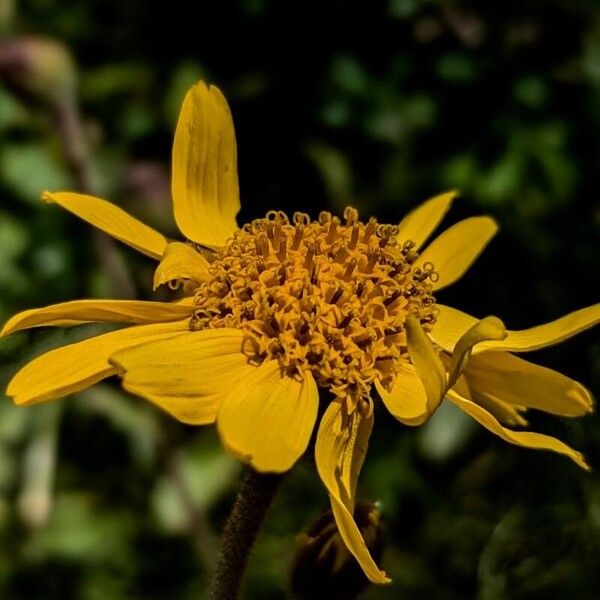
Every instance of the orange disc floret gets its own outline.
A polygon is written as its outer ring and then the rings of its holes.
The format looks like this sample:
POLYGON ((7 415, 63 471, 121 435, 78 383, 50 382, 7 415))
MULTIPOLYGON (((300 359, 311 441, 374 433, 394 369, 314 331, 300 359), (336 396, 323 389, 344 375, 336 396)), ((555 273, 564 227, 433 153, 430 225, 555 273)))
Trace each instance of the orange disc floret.
POLYGON ((260 364, 267 358, 276 359, 290 376, 303 369, 311 372, 319 386, 330 389, 335 396, 358 399, 370 397, 371 385, 377 380, 386 388, 390 388, 401 361, 409 361, 405 332, 405 320, 408 315, 416 316, 427 331, 436 320, 436 309, 431 287, 437 276, 432 263, 427 263, 421 268, 412 268, 418 256, 411 241, 398 241, 396 226, 379 224, 373 217, 366 223, 359 222, 357 210, 349 207, 344 211, 344 221, 323 211, 315 222, 303 213, 295 213, 291 222, 283 212, 275 211, 246 225, 218 252, 209 269, 210 280, 196 291, 194 302, 197 308, 190 324, 192 329, 231 327, 239 328, 245 333, 243 351, 252 363, 260 364))

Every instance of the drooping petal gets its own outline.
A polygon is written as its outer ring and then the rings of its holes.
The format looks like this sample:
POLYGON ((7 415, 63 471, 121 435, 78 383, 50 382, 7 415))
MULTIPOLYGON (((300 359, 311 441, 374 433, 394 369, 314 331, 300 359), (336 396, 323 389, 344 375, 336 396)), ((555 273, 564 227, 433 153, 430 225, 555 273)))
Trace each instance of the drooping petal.
POLYGON ((540 366, 508 353, 491 351, 472 356, 466 371, 470 388, 486 392, 513 405, 537 409, 557 415, 570 417, 582 415, 593 411, 593 399, 591 394, 584 386, 568 377, 551 369, 540 366))
POLYGON ((56 304, 41 308, 26 310, 15 315, 8 320, 0 333, 0 337, 29 328, 45 326, 73 326, 93 322, 130 323, 135 324, 156 323, 182 320, 192 312, 192 307, 177 303, 125 300, 106 300, 85 299, 56 304))
POLYGON ((473 347, 484 340, 505 335, 504 326, 498 318, 491 317, 478 321, 461 336, 452 355, 447 376, 445 367, 437 352, 417 319, 411 316, 406 321, 407 344, 413 365, 402 365, 396 377, 390 394, 378 384, 375 384, 388 410, 402 422, 408 425, 419 425, 426 421, 435 411, 443 399, 446 390, 454 385, 468 361, 473 347))
POLYGON ((317 436, 315 447, 315 456, 318 473, 329 493, 333 512, 340 535, 348 549, 354 556, 369 579, 375 583, 386 583, 390 581, 384 572, 379 569, 371 556, 353 517, 356 483, 365 456, 373 422, 372 414, 362 416, 357 409, 352 415, 346 414, 343 405, 338 402, 331 402, 323 415, 317 436))
POLYGON ((186 279, 198 282, 202 282, 207 278, 208 274, 209 263, 200 253, 193 249, 190 245, 179 242, 174 242, 167 245, 164 255, 155 272, 154 279, 154 289, 168 282, 186 279))
POLYGON ((258 367, 253 367, 248 375, 235 381, 235 385, 225 395, 217 416, 217 425, 223 444, 235 456, 261 472, 283 472, 289 470, 307 448, 316 419, 319 399, 316 384, 310 372, 294 378, 282 373, 278 362, 270 359, 258 367))
POLYGON ((447 397, 466 413, 477 421, 487 429, 509 443, 533 449, 546 450, 552 451, 566 456, 570 458, 583 469, 590 470, 582 454, 574 450, 562 442, 550 436, 542 434, 526 431, 513 431, 505 428, 487 411, 482 407, 467 399, 462 397, 454 391, 449 391, 447 397))
POLYGON ((427 409, 429 416, 433 414, 443 399, 447 384, 446 370, 438 354, 418 320, 410 315, 406 320, 406 328, 407 344, 411 361, 417 373, 423 384, 427 398, 427 409))
POLYGON ((409 240, 415 243, 415 248, 419 249, 439 224, 449 209, 453 200, 457 195, 458 191, 451 191, 431 198, 410 212, 400 223, 397 238, 401 244, 409 240))
POLYGON ((142 253, 160 261, 167 243, 166 239, 163 235, 136 219, 114 204, 93 196, 67 192, 44 192, 42 197, 45 201, 57 204, 91 224, 142 253))
POLYGON ((450 366, 447 386, 452 387, 466 366, 467 363, 475 346, 487 340, 503 340, 506 336, 506 331, 504 325, 500 319, 491 316, 478 321, 463 334, 457 342, 452 354, 450 366))
POLYGON ((56 398, 82 390, 107 377, 116 374, 116 368, 108 363, 109 357, 119 349, 152 340, 173 336, 189 328, 189 321, 185 320, 176 322, 135 326, 107 333, 49 351, 26 364, 11 380, 6 392, 16 404, 32 404, 56 398))
POLYGON ((180 421, 196 425, 214 422, 222 399, 237 382, 244 381, 257 368, 248 364, 247 357, 242 354, 242 332, 237 329, 224 328, 187 332, 165 339, 143 344, 113 353, 110 363, 118 368, 125 389, 154 403, 180 421))
POLYGON ((424 385, 414 368, 411 364, 401 364, 395 377, 392 389, 388 392, 376 381, 375 386, 387 409, 393 416, 405 425, 418 426, 425 422, 431 415, 428 407, 427 396, 424 385))
POLYGON ((482 343, 478 348, 478 353, 487 350, 500 350, 522 352, 537 350, 552 345, 557 344, 579 333, 600 323, 600 303, 570 313, 554 321, 527 329, 518 331, 508 331, 506 339, 499 341, 482 343))
POLYGON ((485 409, 503 424, 514 426, 527 426, 527 421, 520 413, 527 410, 521 406, 513 406, 502 400, 486 392, 476 389, 471 389, 464 375, 459 377, 453 388, 454 391, 464 398, 471 400, 485 409))
POLYGON ((453 283, 462 276, 481 253, 495 234, 498 228, 494 220, 489 217, 482 216, 469 218, 459 222, 449 228, 436 238, 423 252, 414 264, 414 268, 421 268, 424 264, 429 262, 433 264, 440 278, 433 284, 433 290, 439 290, 453 283))
POLYGON ((240 209, 235 132, 231 114, 226 100, 218 88, 199 82, 186 94, 176 129, 173 148, 172 189, 175 219, 180 230, 189 239, 203 245, 215 247, 222 246, 233 234, 237 228, 235 217, 240 209))

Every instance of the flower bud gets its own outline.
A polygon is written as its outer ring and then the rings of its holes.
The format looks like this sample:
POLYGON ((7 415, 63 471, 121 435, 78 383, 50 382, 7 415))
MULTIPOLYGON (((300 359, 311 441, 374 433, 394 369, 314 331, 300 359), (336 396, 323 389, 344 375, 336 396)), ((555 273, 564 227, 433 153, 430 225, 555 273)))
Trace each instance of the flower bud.
POLYGON ((0 43, 0 81, 16 95, 24 101, 56 107, 67 99, 72 98, 76 87, 76 70, 73 58, 64 45, 51 39, 29 36, 12 38, 0 43))
MULTIPOLYGON (((292 588, 294 596, 297 600, 304 600, 320 598, 335 598, 341 600, 349 600, 355 598, 365 589, 369 582, 358 563, 350 553, 340 536, 332 512, 328 511, 316 520, 307 532, 298 535, 298 545, 292 571, 292 588)), ((376 504, 365 502, 357 502, 354 513, 354 518, 373 557, 377 561, 381 558, 382 547, 380 513, 376 504)))

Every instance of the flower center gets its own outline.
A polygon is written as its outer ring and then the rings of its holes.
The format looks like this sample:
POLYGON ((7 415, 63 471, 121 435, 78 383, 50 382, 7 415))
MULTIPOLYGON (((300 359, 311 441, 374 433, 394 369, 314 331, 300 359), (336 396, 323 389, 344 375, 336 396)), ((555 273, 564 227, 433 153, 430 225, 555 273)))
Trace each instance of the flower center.
POLYGON ((349 207, 344 210, 344 221, 323 211, 316 222, 303 213, 295 213, 291 222, 284 213, 275 211, 244 226, 218 253, 210 266, 208 283, 199 287, 195 295, 196 312, 189 326, 194 329, 233 327, 244 331, 243 351, 253 363, 259 364, 268 359, 277 359, 285 372, 292 376, 300 371, 310 371, 319 386, 327 388, 337 396, 357 400, 369 397, 372 383, 378 381, 389 390, 401 362, 409 361, 405 331, 406 315, 414 315, 427 330, 434 323, 437 315, 431 285, 438 277, 431 262, 415 269, 414 263, 418 256, 411 241, 398 241, 396 226, 379 224, 373 217, 366 223, 359 222, 357 210, 349 207))

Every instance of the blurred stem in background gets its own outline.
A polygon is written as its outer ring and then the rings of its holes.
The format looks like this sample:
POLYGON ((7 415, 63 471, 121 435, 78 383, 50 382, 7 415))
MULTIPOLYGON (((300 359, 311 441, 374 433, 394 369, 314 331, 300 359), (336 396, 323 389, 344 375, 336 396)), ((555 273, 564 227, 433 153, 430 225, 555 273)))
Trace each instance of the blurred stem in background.
MULTIPOLYGON (((5 40, 0 45, 0 81, 18 97, 31 105, 47 112, 56 127, 56 133, 60 140, 66 162, 78 191, 92 195, 98 194, 94 171, 77 100, 77 69, 71 54, 65 46, 54 40, 30 36, 20 36, 5 40)), ((119 298, 134 298, 135 291, 123 258, 112 239, 94 229, 92 237, 97 257, 109 279, 113 294, 119 298)))
POLYGON ((184 472, 181 453, 176 448, 170 447, 164 452, 165 472, 170 478, 180 498, 183 507, 187 515, 187 526, 194 543, 199 562, 207 572, 211 572, 216 566, 217 546, 217 540, 204 510, 197 503, 184 472))
POLYGON ((55 469, 58 439, 58 430, 64 403, 49 403, 29 415, 32 422, 29 431, 29 438, 23 456, 21 489, 17 500, 18 512, 23 523, 30 528, 42 527, 46 524, 52 507, 55 469))

